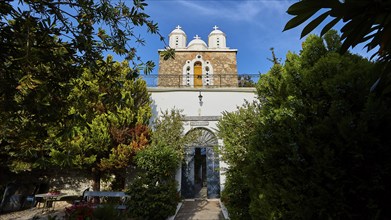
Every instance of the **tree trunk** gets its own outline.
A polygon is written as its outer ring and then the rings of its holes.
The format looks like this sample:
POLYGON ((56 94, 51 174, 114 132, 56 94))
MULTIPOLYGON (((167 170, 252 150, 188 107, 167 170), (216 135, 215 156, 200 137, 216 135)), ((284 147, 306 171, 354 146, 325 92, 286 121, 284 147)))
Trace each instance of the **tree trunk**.
POLYGON ((93 168, 92 171, 93 182, 92 185, 93 191, 100 191, 100 186, 101 172, 98 170, 93 168))
MULTIPOLYGON (((92 171, 92 178, 93 176, 92 181, 93 181, 92 185, 93 191, 100 191, 100 186, 101 172, 97 169, 93 168, 92 171)), ((99 203, 99 197, 95 197, 93 200, 93 203, 99 203)))

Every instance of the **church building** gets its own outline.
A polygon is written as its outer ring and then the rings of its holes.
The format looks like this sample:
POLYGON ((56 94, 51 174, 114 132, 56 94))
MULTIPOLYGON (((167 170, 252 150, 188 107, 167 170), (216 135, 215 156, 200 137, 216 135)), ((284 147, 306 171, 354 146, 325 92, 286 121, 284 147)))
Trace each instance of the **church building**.
POLYGON ((169 47, 175 49, 175 59, 164 60, 159 54, 165 49, 158 50, 160 59, 157 82, 157 87, 147 87, 151 95, 153 113, 154 117, 158 117, 161 111, 176 109, 182 110, 184 115, 184 129, 186 134, 196 131, 201 133, 198 139, 189 146, 185 146, 185 161, 179 166, 176 177, 182 197, 190 199, 197 198, 219 198, 224 187, 225 177, 224 172, 227 166, 214 149, 223 146, 223 142, 216 135, 217 129, 216 125, 223 112, 232 112, 247 101, 251 102, 256 99, 255 88, 251 87, 239 87, 236 56, 238 51, 227 47, 227 36, 215 25, 208 36, 208 44, 197 35, 189 42, 186 32, 178 25, 169 35, 169 47))

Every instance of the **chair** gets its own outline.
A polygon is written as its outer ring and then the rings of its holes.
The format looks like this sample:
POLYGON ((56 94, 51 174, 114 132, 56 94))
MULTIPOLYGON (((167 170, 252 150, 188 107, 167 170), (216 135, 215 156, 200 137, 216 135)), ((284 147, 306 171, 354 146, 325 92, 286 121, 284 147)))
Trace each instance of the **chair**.
MULTIPOLYGON (((49 190, 49 184, 47 183, 40 183, 38 189, 39 190, 35 193, 37 194, 47 193, 49 190)), ((45 200, 42 198, 35 198, 35 194, 34 193, 34 197, 35 201, 34 206, 38 205, 38 207, 40 207, 40 203, 43 203, 45 206, 45 200)))
POLYGON ((78 198, 80 199, 74 200, 73 204, 76 205, 86 202, 84 199, 85 194, 88 190, 89 192, 89 188, 88 188, 84 190, 81 197, 78 198))
POLYGON ((28 207, 31 208, 35 206, 36 204, 35 205, 36 200, 35 197, 35 193, 36 195, 39 189, 39 185, 37 184, 35 184, 35 187, 32 194, 26 196, 26 197, 23 203, 22 207, 24 208, 28 207))

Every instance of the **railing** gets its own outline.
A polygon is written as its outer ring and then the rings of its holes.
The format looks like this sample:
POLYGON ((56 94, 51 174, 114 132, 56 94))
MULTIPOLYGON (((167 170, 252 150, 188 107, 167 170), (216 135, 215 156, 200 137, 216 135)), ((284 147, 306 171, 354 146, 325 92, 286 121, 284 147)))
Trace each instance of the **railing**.
POLYGON ((140 75, 146 82, 148 87, 179 87, 198 88, 202 87, 207 88, 230 87, 254 87, 258 81, 260 76, 259 74, 221 74, 199 75, 195 76, 191 74, 187 75, 177 74, 162 74, 158 75, 154 74, 148 75, 140 75))

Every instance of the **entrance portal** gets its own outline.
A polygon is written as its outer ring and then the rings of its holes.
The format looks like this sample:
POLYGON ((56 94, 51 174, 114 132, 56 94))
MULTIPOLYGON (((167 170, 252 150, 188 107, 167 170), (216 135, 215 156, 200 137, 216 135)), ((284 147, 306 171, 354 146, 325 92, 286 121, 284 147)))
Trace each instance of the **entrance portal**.
POLYGON ((206 199, 207 197, 207 189, 206 168, 206 148, 195 148, 194 163, 195 172, 193 173, 195 174, 194 179, 195 198, 199 198, 206 199))
POLYGON ((185 152, 185 159, 182 168, 182 175, 181 190, 183 198, 199 198, 203 199, 210 198, 220 198, 220 183, 219 160, 217 153, 215 153, 213 147, 217 145, 217 139, 213 133, 205 129, 196 129, 200 134, 199 138, 190 146, 186 147, 185 152))

